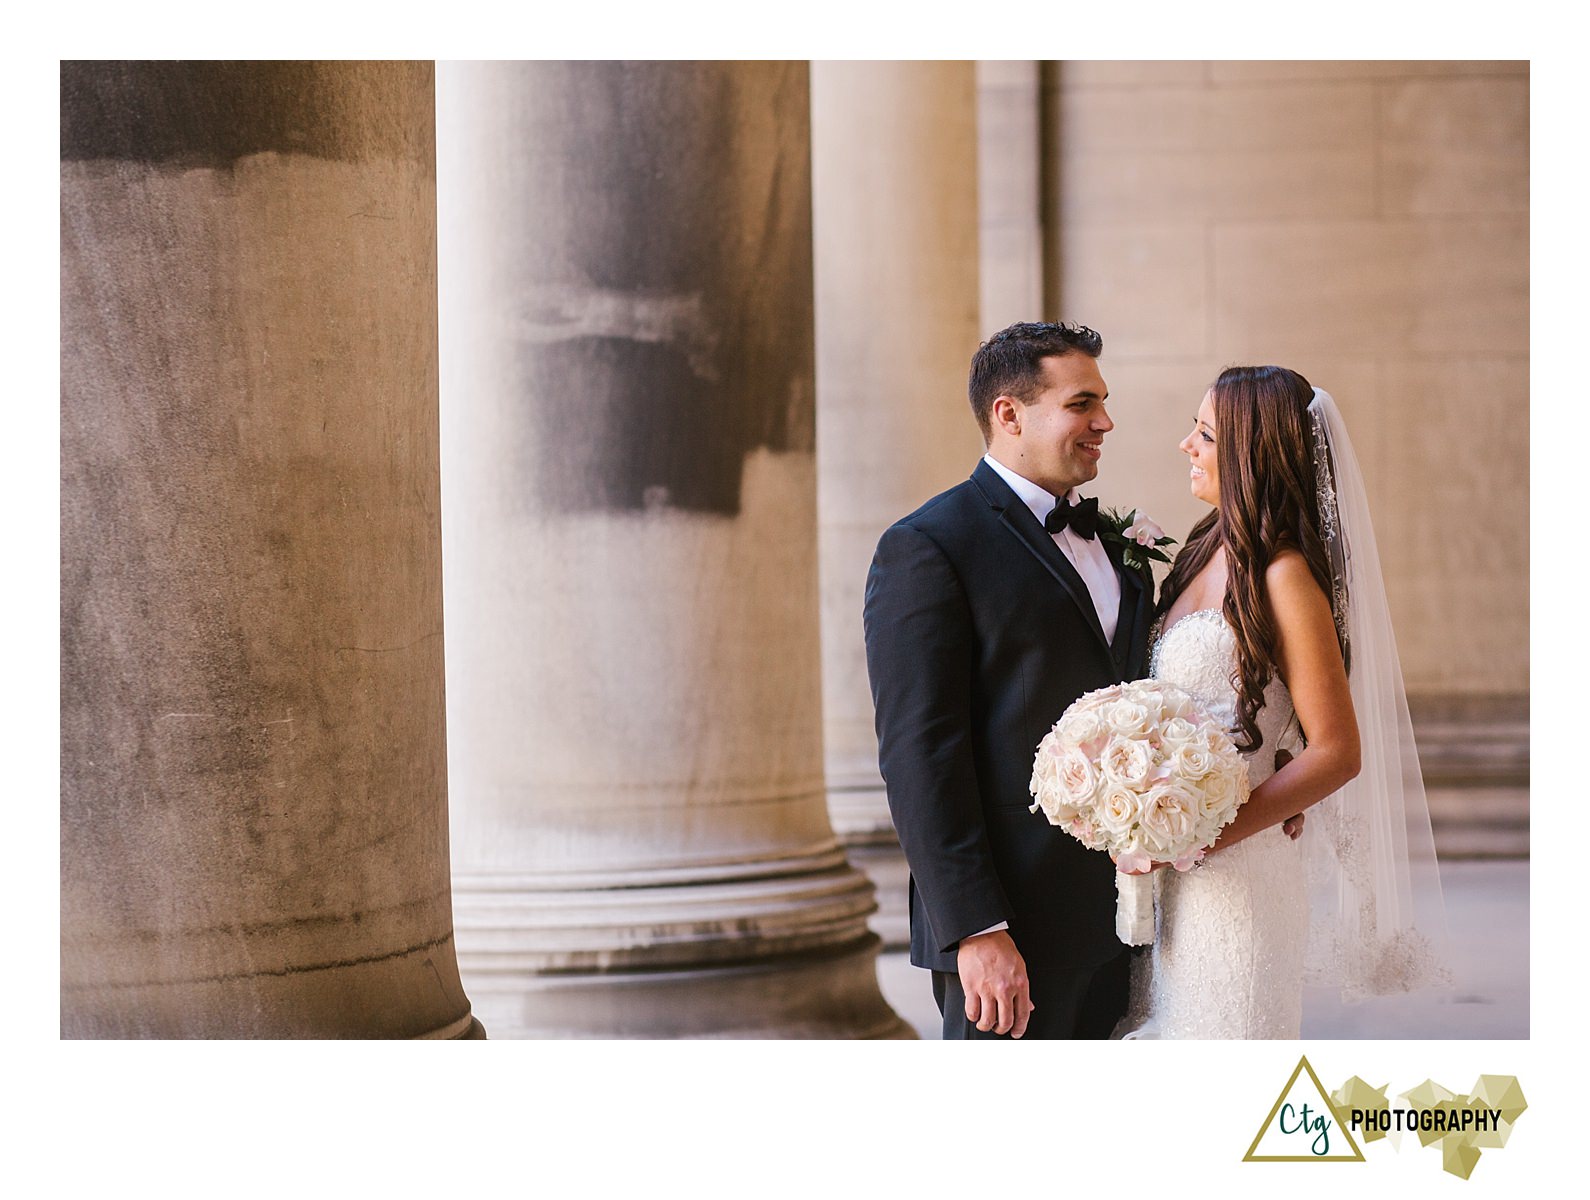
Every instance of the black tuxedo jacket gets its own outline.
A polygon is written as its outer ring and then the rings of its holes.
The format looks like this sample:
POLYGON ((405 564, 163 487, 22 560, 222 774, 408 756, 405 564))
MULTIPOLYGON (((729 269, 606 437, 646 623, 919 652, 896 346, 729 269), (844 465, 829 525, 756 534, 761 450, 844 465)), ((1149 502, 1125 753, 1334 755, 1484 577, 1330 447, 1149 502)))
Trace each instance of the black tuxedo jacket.
POLYGON ((1036 746, 1069 705, 1085 692, 1145 675, 1152 578, 1121 567, 1119 545, 1104 542, 1121 580, 1121 603, 1114 645, 1107 643, 1085 583, 1030 510, 984 461, 968 481, 936 497, 883 533, 869 573, 864 606, 866 646, 883 775, 894 822, 910 868, 911 962, 953 974, 959 941, 1004 920, 1030 968, 1083 967, 1102 963, 1124 951, 1114 932, 1114 868, 1106 853, 1089 850, 1030 808, 1029 783, 1036 746))

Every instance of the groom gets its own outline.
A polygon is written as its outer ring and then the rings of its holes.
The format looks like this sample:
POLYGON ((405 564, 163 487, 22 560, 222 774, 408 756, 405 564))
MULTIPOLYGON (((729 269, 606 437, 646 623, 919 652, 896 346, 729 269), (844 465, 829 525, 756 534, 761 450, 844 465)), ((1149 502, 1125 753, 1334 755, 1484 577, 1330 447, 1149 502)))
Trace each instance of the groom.
POLYGON ((930 970, 946 1038, 992 1037, 1105 1038, 1126 1008, 1128 955, 1114 933, 1114 869, 1110 860, 1028 810, 1033 751, 1055 721, 1082 693, 1144 675, 1153 580, 1121 565, 1121 546, 1101 537, 1097 502, 1072 490, 1096 478, 1104 436, 1113 428, 1097 361, 1102 339, 1086 327, 1022 322, 993 335, 973 356, 968 393, 988 450, 969 480, 935 497, 883 533, 869 574, 864 611, 868 665, 889 804, 910 869, 911 962, 930 970))

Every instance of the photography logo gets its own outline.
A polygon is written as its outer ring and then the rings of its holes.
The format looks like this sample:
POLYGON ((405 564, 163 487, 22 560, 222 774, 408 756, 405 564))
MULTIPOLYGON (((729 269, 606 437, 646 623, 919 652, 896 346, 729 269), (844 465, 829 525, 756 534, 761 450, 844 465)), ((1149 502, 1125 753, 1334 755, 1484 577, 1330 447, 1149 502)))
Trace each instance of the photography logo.
POLYGON ((1364 1162, 1363 1154, 1305 1056, 1300 1059, 1259 1129, 1242 1161, 1247 1162, 1364 1162))
POLYGON ((1430 1079, 1396 1096, 1399 1105, 1387 1099, 1388 1085, 1373 1087, 1355 1075, 1332 1095, 1338 1110, 1347 1116, 1350 1129, 1363 1135, 1366 1144, 1385 1138, 1400 1151, 1403 1134, 1412 1133, 1421 1147, 1439 1149, 1444 1171, 1468 1180, 1484 1151, 1504 1148, 1515 1123, 1528 1106, 1519 1083, 1515 1076, 1481 1075, 1469 1093, 1455 1093, 1430 1079))
POLYGON ((1420 1147, 1439 1149, 1444 1171, 1468 1180, 1484 1151, 1504 1148, 1515 1123, 1528 1106, 1515 1076, 1482 1075, 1470 1093, 1455 1093, 1429 1079, 1389 1100, 1389 1083, 1374 1087, 1356 1075, 1328 1093, 1305 1056, 1291 1074, 1250 1145, 1243 1162, 1366 1162, 1359 1145, 1383 1141, 1400 1151, 1405 1133, 1420 1147))

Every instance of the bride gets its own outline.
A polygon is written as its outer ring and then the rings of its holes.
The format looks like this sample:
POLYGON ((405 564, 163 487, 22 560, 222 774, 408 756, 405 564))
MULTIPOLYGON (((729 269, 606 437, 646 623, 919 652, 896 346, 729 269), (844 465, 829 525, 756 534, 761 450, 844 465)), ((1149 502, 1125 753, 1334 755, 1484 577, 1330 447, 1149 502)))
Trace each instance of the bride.
POLYGON ((1252 794, 1195 870, 1158 872, 1153 951, 1134 960, 1131 1007, 1119 1030, 1125 1038, 1298 1038, 1304 980, 1336 982, 1348 998, 1411 989, 1439 978, 1440 900, 1429 822, 1361 476, 1333 399, 1292 370, 1268 366, 1228 368, 1206 394, 1181 450, 1189 456, 1191 493, 1214 509, 1192 529, 1163 586, 1150 674, 1189 692, 1208 713, 1226 722, 1248 761, 1252 794))

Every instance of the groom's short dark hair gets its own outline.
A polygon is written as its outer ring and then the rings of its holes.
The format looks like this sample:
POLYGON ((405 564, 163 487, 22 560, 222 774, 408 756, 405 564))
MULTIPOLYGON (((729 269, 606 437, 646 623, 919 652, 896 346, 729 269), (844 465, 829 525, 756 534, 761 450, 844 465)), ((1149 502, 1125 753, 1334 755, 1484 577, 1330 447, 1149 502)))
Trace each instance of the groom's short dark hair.
POLYGON ((1102 351, 1102 337, 1087 326, 1048 322, 1020 322, 997 332, 979 347, 972 360, 968 384, 970 402, 986 444, 991 440, 991 413, 994 400, 1001 395, 1012 396, 1026 403, 1031 401, 1044 387, 1043 358, 1071 353, 1083 353, 1096 358, 1102 351))

